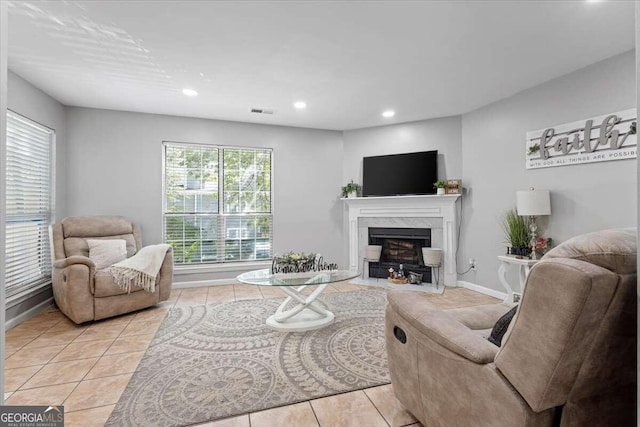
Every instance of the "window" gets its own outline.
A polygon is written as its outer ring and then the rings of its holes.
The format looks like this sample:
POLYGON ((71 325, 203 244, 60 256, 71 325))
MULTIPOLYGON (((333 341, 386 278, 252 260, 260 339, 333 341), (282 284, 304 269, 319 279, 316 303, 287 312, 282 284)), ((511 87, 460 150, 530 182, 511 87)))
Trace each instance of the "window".
POLYGON ((54 139, 55 135, 54 131, 12 112, 7 112, 6 184, 6 273, 5 280, 7 298, 49 282, 51 278, 51 258, 49 234, 49 226, 52 221, 52 160, 54 139))
POLYGON ((236 262, 271 259, 272 251, 272 207, 271 174, 272 150, 260 149, 181 144, 164 142, 163 146, 164 152, 164 241, 173 247, 175 264, 193 264, 236 262))

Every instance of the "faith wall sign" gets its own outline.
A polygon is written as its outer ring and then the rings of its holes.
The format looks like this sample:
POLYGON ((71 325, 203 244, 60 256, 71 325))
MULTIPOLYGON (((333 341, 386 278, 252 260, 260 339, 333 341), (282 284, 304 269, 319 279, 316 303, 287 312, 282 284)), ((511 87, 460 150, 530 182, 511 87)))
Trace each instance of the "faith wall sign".
POLYGON ((627 110, 530 132, 526 133, 526 169, 532 169, 616 160, 633 159, 637 158, 637 139, 636 132, 637 120, 636 109, 627 110))

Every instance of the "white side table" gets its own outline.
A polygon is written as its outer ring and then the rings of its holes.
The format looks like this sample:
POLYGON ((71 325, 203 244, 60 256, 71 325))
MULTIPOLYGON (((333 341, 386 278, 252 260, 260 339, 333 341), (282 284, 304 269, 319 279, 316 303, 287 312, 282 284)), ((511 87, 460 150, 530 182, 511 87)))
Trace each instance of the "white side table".
POLYGON ((532 266, 536 264, 539 260, 534 260, 523 258, 524 259, 519 259, 512 256, 498 256, 498 258, 501 262, 498 271, 499 280, 507 291, 507 296, 504 301, 505 302, 513 303, 513 290, 507 279, 507 271, 513 266, 519 268, 519 274, 520 292, 524 292, 527 277, 532 266))

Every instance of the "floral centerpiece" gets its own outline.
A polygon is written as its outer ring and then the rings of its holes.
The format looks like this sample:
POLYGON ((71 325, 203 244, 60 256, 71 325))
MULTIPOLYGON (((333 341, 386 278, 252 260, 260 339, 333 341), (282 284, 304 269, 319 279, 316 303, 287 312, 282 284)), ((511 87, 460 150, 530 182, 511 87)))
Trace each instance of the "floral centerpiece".
POLYGON ((325 263, 322 256, 316 253, 306 253, 302 252, 298 253, 294 252, 289 252, 282 255, 277 255, 273 257, 272 268, 272 273, 295 273, 312 271, 333 270, 339 269, 338 268, 337 264, 329 263, 325 263))

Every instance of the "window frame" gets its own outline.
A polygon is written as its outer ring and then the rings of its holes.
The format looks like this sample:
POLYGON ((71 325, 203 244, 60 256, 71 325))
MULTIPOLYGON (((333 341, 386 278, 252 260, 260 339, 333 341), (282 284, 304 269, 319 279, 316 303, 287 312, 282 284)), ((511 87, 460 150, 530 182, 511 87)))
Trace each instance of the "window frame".
MULTIPOLYGON (((8 108, 6 111, 7 127, 7 146, 8 144, 8 132, 10 124, 10 116, 13 115, 16 119, 24 122, 49 134, 49 173, 48 188, 49 198, 48 223, 46 228, 45 237, 41 239, 49 246, 49 252, 43 254, 47 264, 48 269, 41 279, 34 281, 29 284, 18 287, 15 291, 9 292, 6 282, 4 283, 6 296, 7 309, 29 298, 36 292, 52 284, 53 264, 53 245, 51 231, 51 226, 56 220, 56 148, 57 134, 56 130, 13 110, 8 108)), ((4 233, 6 239, 6 232, 11 216, 5 213, 4 233)), ((8 172, 8 155, 5 161, 5 191, 7 190, 6 175, 8 172)), ((6 205, 10 202, 6 194, 6 205)))
MULTIPOLYGON (((197 270, 202 271, 211 269, 219 271, 234 270, 234 264, 242 267, 270 265, 273 257, 274 234, 274 150, 270 147, 242 146, 205 143, 184 142, 165 140, 161 143, 162 157, 162 184, 161 207, 161 241, 165 244, 167 211, 166 176, 166 154, 167 146, 178 146, 186 148, 192 147, 198 149, 208 148, 218 150, 218 212, 210 215, 221 217, 241 218, 245 216, 265 216, 270 217, 271 221, 270 241, 271 245, 271 253, 269 258, 260 259, 204 262, 184 263, 178 263, 174 260, 177 270, 197 270), (225 149, 234 150, 247 150, 268 151, 270 155, 270 197, 269 204, 270 212, 242 213, 225 213, 224 208, 224 179, 225 171, 223 166, 225 149)), ((224 246, 225 238, 218 238, 218 247, 224 246)), ((183 214, 196 216, 203 213, 187 213, 183 214)), ((225 227, 219 227, 219 232, 225 227)))

